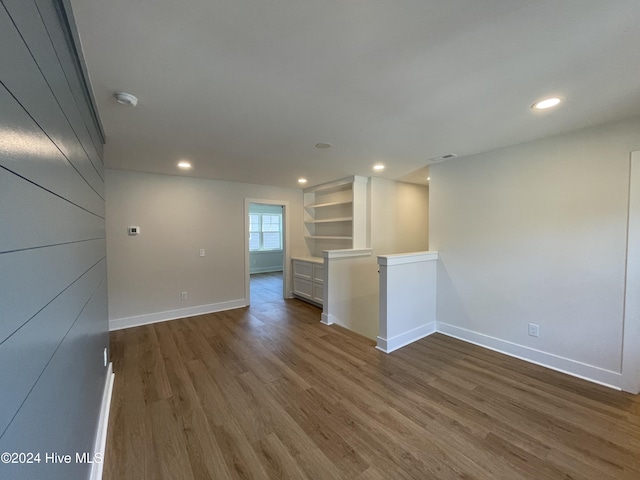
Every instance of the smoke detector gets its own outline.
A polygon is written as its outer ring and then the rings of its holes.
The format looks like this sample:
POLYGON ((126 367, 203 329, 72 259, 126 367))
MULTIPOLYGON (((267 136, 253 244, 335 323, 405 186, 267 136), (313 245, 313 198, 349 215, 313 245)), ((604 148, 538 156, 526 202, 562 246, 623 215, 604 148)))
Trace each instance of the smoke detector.
POLYGON ((134 107, 137 105, 138 100, 134 95, 124 92, 116 92, 114 95, 116 99, 116 101, 120 104, 129 106, 134 107))

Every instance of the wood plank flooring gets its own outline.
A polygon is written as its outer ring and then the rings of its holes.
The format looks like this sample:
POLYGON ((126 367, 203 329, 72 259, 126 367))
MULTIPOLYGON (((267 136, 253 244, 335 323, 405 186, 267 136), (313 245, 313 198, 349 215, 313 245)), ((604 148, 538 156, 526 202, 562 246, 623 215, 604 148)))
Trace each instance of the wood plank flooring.
POLYGON ((252 307, 112 332, 112 356, 116 378, 108 435, 105 469, 105 479, 354 479, 358 480, 405 479, 591 479, 640 479, 640 398, 602 387, 437 334, 388 355, 374 349, 374 342, 338 327, 319 324, 320 310, 299 300, 282 300, 281 277, 270 273, 252 277, 252 307))

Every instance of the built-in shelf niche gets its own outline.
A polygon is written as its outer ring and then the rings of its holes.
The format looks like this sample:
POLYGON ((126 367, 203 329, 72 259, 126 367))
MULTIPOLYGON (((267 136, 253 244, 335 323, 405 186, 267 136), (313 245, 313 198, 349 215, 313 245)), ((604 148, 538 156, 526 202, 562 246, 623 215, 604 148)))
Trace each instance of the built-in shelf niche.
POLYGON ((353 176, 347 178, 309 188, 304 190, 304 211, 305 235, 311 256, 321 257, 323 250, 358 248, 366 247, 366 187, 368 181, 367 177, 353 176))

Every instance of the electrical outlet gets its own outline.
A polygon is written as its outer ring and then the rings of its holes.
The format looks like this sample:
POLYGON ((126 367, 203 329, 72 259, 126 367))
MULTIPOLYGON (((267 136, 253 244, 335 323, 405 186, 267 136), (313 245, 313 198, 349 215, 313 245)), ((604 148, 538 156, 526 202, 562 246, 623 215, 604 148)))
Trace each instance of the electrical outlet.
POLYGON ((539 325, 537 324, 529 323, 528 326, 528 334, 531 336, 535 337, 539 337, 539 325))
POLYGON ((199 256, 204 257, 205 255, 205 249, 200 249, 199 254, 199 256))
POLYGON ((187 298, 187 292, 185 291, 186 292, 181 292, 181 300, 186 300, 187 298))

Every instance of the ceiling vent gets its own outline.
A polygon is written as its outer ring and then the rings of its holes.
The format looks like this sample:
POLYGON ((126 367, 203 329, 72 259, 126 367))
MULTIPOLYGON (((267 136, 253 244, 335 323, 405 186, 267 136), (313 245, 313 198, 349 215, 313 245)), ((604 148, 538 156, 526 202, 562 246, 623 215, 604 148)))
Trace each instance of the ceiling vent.
POLYGON ((437 163, 457 157, 457 154, 453 153, 449 153, 441 156, 429 159, 429 164, 437 163))

